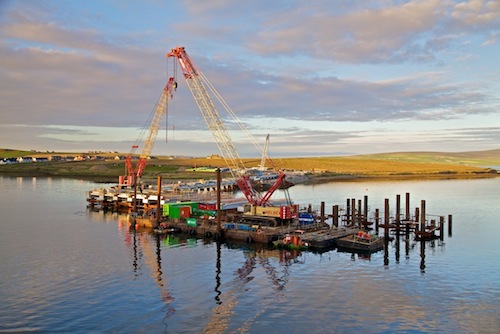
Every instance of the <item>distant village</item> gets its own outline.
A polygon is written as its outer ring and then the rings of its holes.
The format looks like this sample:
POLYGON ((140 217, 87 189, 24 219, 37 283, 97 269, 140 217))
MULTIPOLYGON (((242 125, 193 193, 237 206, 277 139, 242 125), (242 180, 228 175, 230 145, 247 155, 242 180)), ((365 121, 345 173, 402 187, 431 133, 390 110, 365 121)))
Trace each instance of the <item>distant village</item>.
MULTIPOLYGON (((40 152, 33 151, 33 156, 12 157, 0 158, 0 165, 12 164, 21 163, 32 163, 55 162, 81 161, 98 160, 96 161, 113 160, 125 160, 128 156, 121 155, 117 152, 88 152, 87 154, 75 155, 61 155, 43 154, 40 152)), ((210 155, 205 158, 212 159, 221 159, 220 155, 214 154, 210 155)), ((132 159, 134 160, 140 157, 137 155, 132 155, 132 159)), ((174 156, 168 156, 167 159, 174 159, 174 156)), ((157 157, 152 156, 147 159, 156 159, 157 157)))
MULTIPOLYGON (((108 152, 104 155, 92 154, 90 151, 88 154, 80 155, 53 155, 47 154, 46 156, 42 156, 40 153, 36 152, 36 155, 31 156, 13 157, 0 159, 0 165, 22 163, 32 163, 55 162, 79 161, 98 160, 125 160, 127 156, 121 155, 109 155, 115 152, 108 152)), ((132 159, 138 159, 138 156, 132 156, 132 159)), ((154 159, 154 156, 149 158, 154 159)))

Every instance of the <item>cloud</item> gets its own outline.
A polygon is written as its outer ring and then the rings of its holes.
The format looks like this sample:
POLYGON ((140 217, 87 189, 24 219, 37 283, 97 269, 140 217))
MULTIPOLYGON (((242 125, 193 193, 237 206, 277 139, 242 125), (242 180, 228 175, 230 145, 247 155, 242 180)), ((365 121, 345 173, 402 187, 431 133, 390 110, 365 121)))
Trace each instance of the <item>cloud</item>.
POLYGON ((498 26, 500 14, 499 1, 474 1, 458 3, 436 0, 388 3, 380 1, 362 7, 354 4, 346 11, 339 11, 328 2, 316 2, 305 7, 299 6, 290 11, 271 14, 263 24, 265 28, 253 37, 248 37, 249 48, 262 55, 291 54, 303 54, 350 64, 363 63, 388 63, 433 62, 437 60, 436 46, 439 45, 439 49, 450 47, 455 38, 449 38, 456 35, 480 33, 487 34, 488 30, 498 26))
MULTIPOLYGON (((116 128, 128 134, 145 128, 167 78, 173 71, 172 59, 166 60, 165 53, 180 43, 185 46, 198 68, 205 74, 245 125, 260 137, 275 130, 276 147, 286 151, 303 144, 300 152, 326 151, 329 144, 355 142, 372 136, 358 127, 356 133, 311 130, 295 125, 299 122, 331 124, 348 123, 431 121, 463 119, 471 115, 498 115, 498 97, 493 83, 498 81, 494 70, 476 71, 475 64, 485 59, 481 52, 494 52, 498 35, 499 5, 494 1, 445 2, 435 0, 395 2, 340 1, 334 6, 328 1, 303 2, 295 1, 261 1, 238 3, 224 0, 175 2, 171 7, 153 0, 140 7, 130 3, 101 2, 98 7, 80 6, 76 3, 30 2, 8 2, 0 10, 0 122, 5 125, 30 124, 30 135, 53 145, 91 145, 116 146, 118 137, 129 147, 130 138, 113 132, 114 137, 93 142, 87 131, 95 127, 116 128), (69 133, 64 134, 47 125, 66 126, 69 133), (121 15, 141 12, 130 21, 121 15), (78 136, 85 137, 85 143, 76 143, 78 136), (458 80, 465 68, 469 71, 458 80)), ((175 126, 183 147, 196 148, 196 140, 180 135, 205 133, 207 127, 183 78, 179 76, 179 87, 169 105, 169 127, 175 126)), ((225 123, 230 130, 238 128, 218 105, 225 123)))
POLYGON ((498 32, 494 32, 496 33, 491 33, 491 34, 488 38, 482 45, 483 46, 488 46, 493 45, 497 43, 497 41, 499 34, 498 32))
POLYGON ((451 16, 455 21, 463 27, 467 27, 473 29, 485 26, 498 29, 498 23, 500 19, 500 2, 493 0, 488 1, 480 0, 471 0, 456 3, 452 5, 451 16))
POLYGON ((163 64, 165 58, 150 51, 136 49, 125 46, 117 47, 102 41, 102 36, 93 32, 68 30, 68 28, 26 20, 9 25, 4 23, 2 31, 5 39, 0 45, 0 52, 2 72, 1 96, 2 117, 4 122, 32 124, 41 122, 47 124, 114 124, 119 126, 132 123, 134 112, 146 110, 146 114, 153 108, 156 100, 161 93, 163 76, 156 76, 154 69, 145 66, 144 62, 163 64), (149 88, 154 86, 158 87, 155 93, 149 88), (71 113, 71 118, 63 117, 71 113))

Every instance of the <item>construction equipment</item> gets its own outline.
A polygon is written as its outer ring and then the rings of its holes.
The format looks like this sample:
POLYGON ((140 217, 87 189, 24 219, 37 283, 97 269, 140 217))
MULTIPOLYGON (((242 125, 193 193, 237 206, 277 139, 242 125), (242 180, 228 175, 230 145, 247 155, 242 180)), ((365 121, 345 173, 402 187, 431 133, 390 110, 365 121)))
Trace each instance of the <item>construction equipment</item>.
MULTIPOLYGON (((127 157, 125 162, 126 176, 119 176, 119 186, 129 186, 138 184, 146 166, 148 160, 152 151, 153 145, 157 136, 158 131, 160 127, 160 122, 167 111, 168 103, 173 97, 173 92, 176 88, 177 84, 174 77, 170 77, 164 88, 155 108, 154 114, 150 123, 148 135, 146 139, 141 153, 138 159, 135 170, 132 165, 132 153, 127 157)), ((133 150, 137 149, 139 145, 135 143, 132 147, 133 150)))
POLYGON ((178 47, 173 49, 167 54, 167 58, 173 57, 177 59, 186 82, 196 102, 207 125, 213 136, 222 156, 241 190, 250 204, 257 206, 265 206, 274 192, 278 189, 285 177, 285 173, 279 172, 276 180, 263 196, 253 188, 251 177, 246 174, 247 171, 223 122, 216 107, 209 94, 208 88, 225 109, 233 118, 237 119, 233 112, 204 75, 196 67, 190 57, 186 52, 184 47, 178 47))
POLYGON ((264 171, 268 169, 265 166, 266 160, 270 159, 269 158, 268 154, 269 140, 269 134, 267 134, 264 149, 263 147, 262 153, 260 165, 259 164, 258 170, 264 171))

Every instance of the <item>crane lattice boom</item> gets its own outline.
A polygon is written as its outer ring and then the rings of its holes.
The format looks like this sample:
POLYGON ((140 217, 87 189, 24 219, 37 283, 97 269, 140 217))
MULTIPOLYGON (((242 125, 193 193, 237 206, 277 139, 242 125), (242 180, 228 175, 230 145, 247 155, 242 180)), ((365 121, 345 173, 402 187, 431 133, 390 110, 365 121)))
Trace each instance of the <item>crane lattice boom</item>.
POLYGON ((194 98, 209 129, 213 135, 216 143, 226 164, 230 169, 233 177, 237 177, 236 172, 244 169, 244 165, 228 132, 209 94, 201 76, 183 47, 172 49, 171 53, 167 54, 167 57, 177 57, 179 63, 184 77, 189 88, 194 98))
MULTIPOLYGON (((126 160, 127 178, 127 184, 137 183, 143 173, 147 163, 147 159, 150 157, 154 143, 156 139, 158 131, 160 127, 160 123, 167 110, 168 100, 173 99, 173 89, 175 89, 175 78, 171 77, 166 84, 160 97, 155 107, 155 111, 149 127, 149 131, 135 169, 132 168, 131 156, 128 156, 126 160)), ((133 146, 133 148, 137 148, 139 146, 133 146)))
POLYGON ((268 158, 269 137, 269 134, 267 134, 265 143, 264 147, 262 151, 262 155, 261 160, 259 167, 260 170, 264 170, 266 169, 265 166, 266 161, 268 158))
MULTIPOLYGON (((212 134, 224 160, 229 168, 238 185, 250 203, 256 205, 265 205, 286 176, 281 172, 276 181, 263 197, 253 188, 252 181, 249 176, 245 175, 239 176, 237 172, 243 172, 245 167, 225 126, 208 92, 207 87, 221 100, 220 96, 211 85, 201 72, 197 69, 189 56, 186 52, 184 47, 178 47, 173 49, 167 54, 167 58, 173 57, 177 58, 179 64, 187 84, 206 122, 208 127, 212 134)), ((225 102, 221 101, 224 107, 231 113, 225 102)))

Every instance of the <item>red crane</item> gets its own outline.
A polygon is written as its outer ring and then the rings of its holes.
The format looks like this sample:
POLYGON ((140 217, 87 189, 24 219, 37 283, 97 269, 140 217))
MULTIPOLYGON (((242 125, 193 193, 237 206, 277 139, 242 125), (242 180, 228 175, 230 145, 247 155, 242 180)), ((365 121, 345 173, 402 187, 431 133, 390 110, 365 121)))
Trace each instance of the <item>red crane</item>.
MULTIPOLYGON (((168 105, 168 100, 173 99, 173 90, 176 90, 177 85, 174 77, 170 77, 162 92, 162 93, 156 105, 153 117, 150 124, 147 139, 145 140, 143 148, 134 170, 132 163, 132 155, 127 156, 125 164, 127 176, 119 178, 119 185, 133 185, 139 182, 151 153, 160 125, 161 120, 166 113, 168 105)), ((138 148, 138 144, 131 147, 134 150, 138 148)))
POLYGON ((167 54, 167 58, 173 57, 177 58, 179 64, 186 82, 196 102, 207 125, 213 136, 222 156, 241 190, 250 204, 257 206, 263 206, 267 204, 271 196, 279 187, 285 177, 285 173, 279 172, 276 180, 267 192, 263 195, 254 189, 250 176, 244 174, 246 169, 224 124, 208 92, 208 89, 216 96, 226 110, 236 119, 235 115, 203 74, 196 67, 190 57, 186 52, 184 47, 178 47, 173 49, 167 54))

